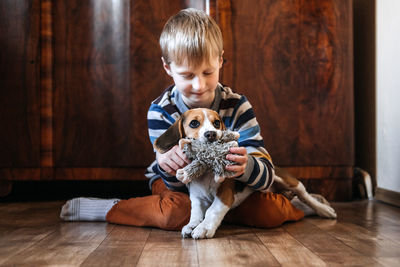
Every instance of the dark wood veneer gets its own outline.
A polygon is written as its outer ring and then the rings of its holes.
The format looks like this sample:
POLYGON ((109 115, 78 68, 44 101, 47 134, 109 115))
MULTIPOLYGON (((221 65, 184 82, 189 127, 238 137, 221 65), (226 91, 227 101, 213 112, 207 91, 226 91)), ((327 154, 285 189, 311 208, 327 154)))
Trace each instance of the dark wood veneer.
MULTIPOLYGON (((150 104, 171 81, 162 68, 158 43, 158 38, 165 21, 180 9, 194 5, 198 8, 206 8, 205 2, 156 0, 118 1, 41 0, 22 1, 0 0, 0 38, 2 51, 0 55, 0 123, 2 127, 0 139, 0 186, 6 188, 7 181, 20 180, 133 180, 144 179, 143 170, 154 158, 147 132, 146 112, 150 104)), ((322 192, 330 199, 350 200, 352 171, 354 163, 354 142, 352 46, 352 0, 250 1, 209 0, 210 13, 217 21, 223 31, 226 62, 221 73, 221 82, 246 95, 254 107, 266 145, 276 164, 286 168, 303 181, 312 191, 322 192)))
POLYGON ((39 81, 39 30, 40 0, 26 1, 5 0, 0 2, 0 113, 0 123, 1 127, 0 136, 0 168, 11 167, 18 167, 22 168, 33 167, 39 167, 40 163, 40 127, 39 96, 40 92, 39 81))
POLYGON ((262 130, 266 145, 276 164, 286 166, 352 166, 354 162, 354 142, 352 44, 352 2, 346 0, 300 1, 283 1, 253 1, 251 5, 244 1, 217 1, 218 9, 217 18, 220 22, 225 39, 225 57, 228 63, 224 66, 222 81, 247 96, 253 105, 262 130))

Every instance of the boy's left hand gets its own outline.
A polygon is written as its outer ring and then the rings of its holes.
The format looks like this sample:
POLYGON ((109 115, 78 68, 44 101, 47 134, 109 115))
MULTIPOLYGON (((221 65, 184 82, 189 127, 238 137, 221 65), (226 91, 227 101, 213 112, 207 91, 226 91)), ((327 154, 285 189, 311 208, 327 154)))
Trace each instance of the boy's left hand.
POLYGON ((226 170, 233 172, 235 172, 235 175, 228 178, 234 178, 239 176, 243 174, 245 171, 247 164, 248 158, 247 151, 245 147, 231 147, 229 151, 231 154, 226 155, 226 159, 230 160, 236 163, 235 165, 228 165, 226 166, 226 170))

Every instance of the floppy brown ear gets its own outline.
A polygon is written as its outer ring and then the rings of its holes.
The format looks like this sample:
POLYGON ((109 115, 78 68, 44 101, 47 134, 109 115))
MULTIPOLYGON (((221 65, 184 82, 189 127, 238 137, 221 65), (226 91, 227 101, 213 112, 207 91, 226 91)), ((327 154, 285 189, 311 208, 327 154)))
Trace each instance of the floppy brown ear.
POLYGON ((179 140, 183 137, 184 137, 184 133, 182 123, 182 116, 180 119, 176 120, 174 124, 169 127, 161 136, 156 139, 153 146, 155 150, 163 154, 169 150, 174 146, 178 144, 179 140))
POLYGON ((220 122, 221 120, 221 126, 222 124, 221 129, 223 131, 227 130, 227 129, 224 123, 223 122, 221 118, 220 122))

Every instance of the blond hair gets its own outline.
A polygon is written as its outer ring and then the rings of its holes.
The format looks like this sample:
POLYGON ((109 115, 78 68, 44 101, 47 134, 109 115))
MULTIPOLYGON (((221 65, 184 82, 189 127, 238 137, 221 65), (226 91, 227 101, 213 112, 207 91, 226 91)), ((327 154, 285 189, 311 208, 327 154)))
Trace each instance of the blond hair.
POLYGON ((205 60, 209 62, 212 57, 221 56, 223 51, 223 41, 220 29, 215 21, 208 15, 204 11, 189 8, 180 11, 169 19, 166 23, 164 27, 159 40, 163 59, 169 65, 172 61, 179 65, 185 63, 193 66, 197 66, 203 63, 205 60))

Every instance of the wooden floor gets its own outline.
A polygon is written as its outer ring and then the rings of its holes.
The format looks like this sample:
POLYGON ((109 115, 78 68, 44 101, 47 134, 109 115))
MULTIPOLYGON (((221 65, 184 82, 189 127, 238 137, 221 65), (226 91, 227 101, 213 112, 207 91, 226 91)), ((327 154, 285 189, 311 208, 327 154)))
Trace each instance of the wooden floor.
POLYGON ((400 209, 392 206, 373 201, 363 201, 348 203, 334 203, 338 213, 338 220, 326 220, 313 217, 294 223, 288 223, 276 229, 262 229, 225 225, 221 227, 214 239, 204 240, 181 239, 179 232, 162 231, 157 229, 129 227, 102 223, 92 223, 88 222, 72 223, 62 222, 57 218, 62 202, 0 203, 0 266, 24 265, 33 266, 55 265, 84 266, 246 266, 388 266, 400 266, 400 209))

